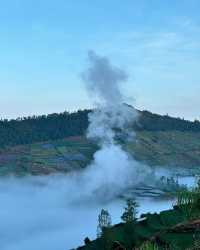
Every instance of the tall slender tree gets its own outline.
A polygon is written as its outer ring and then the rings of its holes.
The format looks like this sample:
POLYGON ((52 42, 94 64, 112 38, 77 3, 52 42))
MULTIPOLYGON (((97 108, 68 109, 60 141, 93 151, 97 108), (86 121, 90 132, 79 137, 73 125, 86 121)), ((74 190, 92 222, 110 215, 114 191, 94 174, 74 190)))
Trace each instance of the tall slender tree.
POLYGON ((103 209, 102 208, 101 212, 98 217, 97 235, 98 238, 102 236, 104 229, 110 227, 112 223, 111 221, 111 217, 108 211, 103 209))
POLYGON ((127 199, 126 204, 126 206, 124 212, 121 217, 122 220, 126 223, 132 222, 135 221, 138 211, 137 209, 139 206, 139 204, 135 201, 137 200, 131 199, 127 199))

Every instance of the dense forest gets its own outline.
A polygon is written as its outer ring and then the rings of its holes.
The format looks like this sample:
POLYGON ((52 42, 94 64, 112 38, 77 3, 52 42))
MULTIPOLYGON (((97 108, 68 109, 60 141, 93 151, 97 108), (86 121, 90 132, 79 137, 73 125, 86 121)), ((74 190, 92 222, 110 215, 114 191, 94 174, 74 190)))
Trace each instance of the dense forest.
MULTIPOLYGON (((81 110, 71 113, 67 112, 38 116, 27 117, 9 120, 0 120, 0 147, 12 146, 15 145, 26 144, 43 141, 61 139, 66 137, 75 136, 79 136, 84 135, 86 130, 88 126, 88 114, 91 110, 81 110)), ((158 115, 147 111, 139 111, 139 117, 137 121, 133 126, 135 130, 158 131, 185 131, 200 132, 200 121, 195 121, 193 122, 178 118, 173 118, 167 115, 165 116, 158 115)))

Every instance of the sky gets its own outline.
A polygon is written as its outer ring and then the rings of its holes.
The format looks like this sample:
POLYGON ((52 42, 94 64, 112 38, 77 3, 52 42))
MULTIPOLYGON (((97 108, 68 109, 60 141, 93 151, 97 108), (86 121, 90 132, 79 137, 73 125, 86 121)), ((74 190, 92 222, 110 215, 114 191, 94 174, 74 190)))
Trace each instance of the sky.
POLYGON ((200 119, 200 22, 200 0, 194 0, 101 0, 41 0, 9 0, 0 2, 0 118, 15 118, 24 116, 76 110, 93 107, 81 78, 81 74, 87 66, 87 56, 88 50, 93 50, 99 55, 108 57, 113 64, 124 69, 129 75, 128 82, 123 84, 122 88, 130 103, 141 109, 149 110, 155 113, 164 114, 193 120, 200 119))

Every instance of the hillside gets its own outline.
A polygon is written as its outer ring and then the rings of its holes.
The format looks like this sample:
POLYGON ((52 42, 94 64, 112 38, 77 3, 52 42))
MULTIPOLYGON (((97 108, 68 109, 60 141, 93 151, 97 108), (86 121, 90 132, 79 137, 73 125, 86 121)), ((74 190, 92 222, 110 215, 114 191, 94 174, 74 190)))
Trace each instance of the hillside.
MULTIPOLYGON (((66 172, 79 169, 85 167, 92 159, 92 157, 98 146, 87 140, 84 135, 88 124, 87 116, 89 111, 85 110, 70 114, 66 113, 37 117, 0 122, 0 175, 12 173, 19 175, 27 174, 27 173, 35 175, 40 174, 46 174, 58 172, 66 172)), ((140 113, 138 121, 133 126, 136 133, 136 140, 121 145, 128 151, 139 161, 152 166, 177 166, 184 167, 188 169, 196 169, 200 164, 200 121, 192 122, 166 116, 161 116, 145 111, 140 113)))
MULTIPOLYGON (((53 114, 38 116, 19 118, 15 120, 0 120, 0 147, 12 146, 19 145, 29 144, 51 140, 61 139, 72 136, 83 136, 88 126, 88 114, 92 110, 85 110, 72 113, 65 112, 58 114, 53 114)), ((174 118, 167 116, 163 116, 159 115, 146 111, 138 111, 139 115, 138 119, 133 126, 134 130, 139 131, 170 131, 193 132, 200 132, 200 122, 198 121, 193 122, 184 120, 179 118, 174 118)))
MULTIPOLYGON (((12 173, 19 175, 30 173, 35 175, 40 174, 46 174, 58 172, 66 172, 79 169, 85 167, 92 159, 92 157, 97 148, 97 146, 90 142, 83 136, 71 137, 59 140, 56 140, 33 144, 9 147, 0 150, 0 174, 4 175, 5 174, 12 173)), ((188 169, 194 169, 198 170, 197 166, 200 166, 200 133, 173 131, 162 131, 158 132, 146 131, 137 131, 136 136, 136 141, 123 145, 137 160, 152 166, 177 166, 184 167, 188 169)))
POLYGON ((97 240, 87 242, 85 246, 79 247, 78 246, 77 250, 100 250, 104 249, 113 250, 123 250, 127 249, 134 250, 162 250, 166 249, 171 250, 188 250, 199 249, 200 243, 199 239, 200 235, 200 221, 198 216, 194 219, 189 220, 185 218, 184 212, 180 209, 175 208, 171 210, 162 211, 160 214, 154 213, 156 214, 143 214, 141 218, 137 222, 133 222, 128 224, 121 223, 114 226, 105 230, 103 237, 95 239, 97 240))
POLYGON ((85 240, 85 245, 76 249, 79 250, 100 250, 104 249, 113 250, 121 249, 140 250, 161 250, 165 249, 172 250, 187 250, 200 249, 200 206, 199 202, 200 194, 200 188, 199 184, 191 190, 186 189, 177 193, 177 200, 172 209, 163 211, 158 214, 157 213, 151 214, 152 213, 142 214, 138 219, 133 212, 135 208, 133 205, 126 208, 124 213, 125 215, 125 222, 112 226, 108 224, 101 228, 101 232, 96 240, 90 241, 88 237, 85 240))

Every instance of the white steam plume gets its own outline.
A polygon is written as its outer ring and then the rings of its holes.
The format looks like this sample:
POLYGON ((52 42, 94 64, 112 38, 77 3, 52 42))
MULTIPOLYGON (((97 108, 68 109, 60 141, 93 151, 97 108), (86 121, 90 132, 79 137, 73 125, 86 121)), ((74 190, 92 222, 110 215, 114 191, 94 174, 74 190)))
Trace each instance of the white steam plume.
POLYGON ((125 98, 120 90, 120 83, 124 83, 128 78, 127 73, 121 69, 117 67, 112 66, 109 60, 105 57, 101 57, 97 55, 92 51, 88 52, 89 63, 89 67, 82 75, 89 93, 92 94, 93 98, 96 97, 95 102, 99 107, 89 114, 89 126, 87 136, 91 139, 97 139, 101 143, 114 143, 115 136, 117 131, 126 131, 133 123, 137 116, 137 112, 134 108, 124 104, 125 98))
POLYGON ((105 57, 101 57, 91 50, 88 54, 89 62, 89 67, 82 75, 84 81, 90 94, 94 97, 96 97, 95 102, 99 104, 96 109, 89 114, 89 125, 87 133, 87 138, 96 140, 100 144, 100 149, 94 155, 94 161, 86 170, 85 175, 90 181, 90 188, 91 192, 99 193, 110 198, 121 193, 127 188, 139 184, 151 171, 146 167, 136 162, 122 147, 118 142, 118 135, 125 135, 126 139, 132 138, 132 133, 130 130, 137 116, 137 112, 134 108, 124 104, 125 98, 120 90, 120 83, 124 83, 128 77, 126 73, 122 69, 112 66, 109 60, 105 57))
MULTIPOLYGON (((105 57, 101 57, 97 55, 94 51, 89 51, 88 53, 88 57, 90 65, 88 69, 82 74, 82 77, 86 84, 86 86, 89 92, 92 96, 97 98, 100 102, 100 104, 104 103, 108 106, 117 104, 121 104, 124 100, 123 96, 120 91, 119 84, 125 82, 128 78, 128 76, 125 71, 117 67, 112 66, 109 60, 105 57)), ((97 101, 96 99, 95 102, 97 101)))

